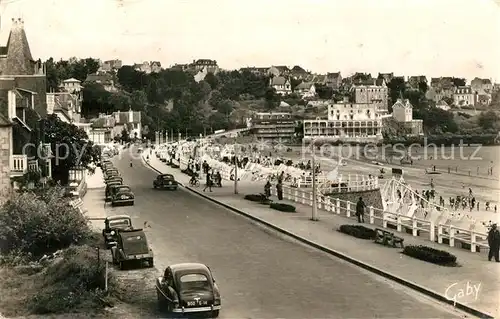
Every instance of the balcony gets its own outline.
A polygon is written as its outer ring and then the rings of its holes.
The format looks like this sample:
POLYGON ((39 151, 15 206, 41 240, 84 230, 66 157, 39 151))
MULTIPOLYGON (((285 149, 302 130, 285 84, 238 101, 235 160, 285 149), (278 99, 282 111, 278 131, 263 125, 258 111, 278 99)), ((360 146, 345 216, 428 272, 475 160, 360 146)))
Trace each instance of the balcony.
POLYGON ((26 172, 31 171, 37 171, 39 170, 38 161, 36 160, 28 160, 28 159, 27 155, 11 155, 10 160, 10 172, 11 170, 10 176, 12 177, 21 176, 25 174, 26 172))

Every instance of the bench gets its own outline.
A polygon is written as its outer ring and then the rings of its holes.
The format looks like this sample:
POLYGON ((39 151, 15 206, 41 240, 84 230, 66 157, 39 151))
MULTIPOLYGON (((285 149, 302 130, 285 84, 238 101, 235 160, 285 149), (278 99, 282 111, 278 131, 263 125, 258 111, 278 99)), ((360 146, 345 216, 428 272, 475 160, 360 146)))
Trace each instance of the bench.
POLYGON ((375 228, 375 242, 378 243, 388 246, 397 247, 395 246, 400 245, 402 249, 404 247, 403 243, 405 239, 396 236, 391 232, 379 228, 375 228))

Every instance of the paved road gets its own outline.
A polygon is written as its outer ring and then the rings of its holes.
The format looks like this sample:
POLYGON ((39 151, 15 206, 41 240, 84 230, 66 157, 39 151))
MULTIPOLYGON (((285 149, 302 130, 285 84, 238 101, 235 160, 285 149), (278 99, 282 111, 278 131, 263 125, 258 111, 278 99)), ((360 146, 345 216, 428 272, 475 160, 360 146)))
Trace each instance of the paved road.
POLYGON ((212 268, 221 290, 223 299, 221 318, 356 318, 393 317, 404 318, 457 317, 457 313, 434 302, 344 262, 280 236, 199 197, 183 189, 173 192, 152 190, 152 181, 156 174, 136 160, 133 168, 129 168, 129 158, 117 159, 116 164, 136 194, 136 206, 113 208, 114 213, 127 213, 136 218, 137 222, 147 221, 153 226, 146 230, 156 256, 156 265, 160 270, 170 263, 193 261, 205 263, 212 268))

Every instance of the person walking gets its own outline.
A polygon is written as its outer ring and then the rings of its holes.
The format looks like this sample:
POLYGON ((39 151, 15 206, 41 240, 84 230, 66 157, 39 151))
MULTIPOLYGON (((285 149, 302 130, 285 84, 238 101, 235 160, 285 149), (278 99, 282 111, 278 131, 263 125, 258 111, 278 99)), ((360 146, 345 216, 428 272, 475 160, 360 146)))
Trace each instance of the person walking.
POLYGON ((359 223, 364 223, 364 214, 366 205, 365 204, 361 196, 359 199, 356 205, 356 215, 359 223))
POLYGON ((209 171, 206 175, 206 185, 204 189, 203 190, 204 193, 207 188, 208 188, 211 193, 212 191, 212 182, 211 177, 209 171))
POLYGON ((490 248, 489 250, 488 257, 488 261, 490 261, 494 257, 496 262, 500 262, 499 258, 500 242, 500 233, 498 229, 496 224, 492 224, 490 229, 488 233, 488 243, 490 248))
POLYGON ((269 180, 268 180, 264 187, 264 193, 267 199, 269 199, 271 196, 271 186, 272 186, 269 180))
POLYGON ((281 181, 278 181, 278 183, 276 185, 277 194, 278 200, 283 200, 283 186, 281 181))

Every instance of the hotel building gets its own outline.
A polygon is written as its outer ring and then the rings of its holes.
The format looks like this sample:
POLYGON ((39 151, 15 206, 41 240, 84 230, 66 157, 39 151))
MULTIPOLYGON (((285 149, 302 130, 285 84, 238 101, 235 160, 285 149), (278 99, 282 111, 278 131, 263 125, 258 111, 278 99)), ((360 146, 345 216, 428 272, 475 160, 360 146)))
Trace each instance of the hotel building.
POLYGON ((290 113, 283 113, 274 112, 270 113, 256 113, 252 120, 252 130, 256 137, 261 140, 273 141, 288 142, 292 139, 295 133, 295 129, 296 125, 290 113))
POLYGON ((382 118, 377 109, 377 105, 362 103, 350 103, 345 97, 343 103, 331 104, 328 107, 328 119, 304 120, 304 140, 318 139, 335 141, 364 143, 373 142, 378 142, 382 140, 382 118))

